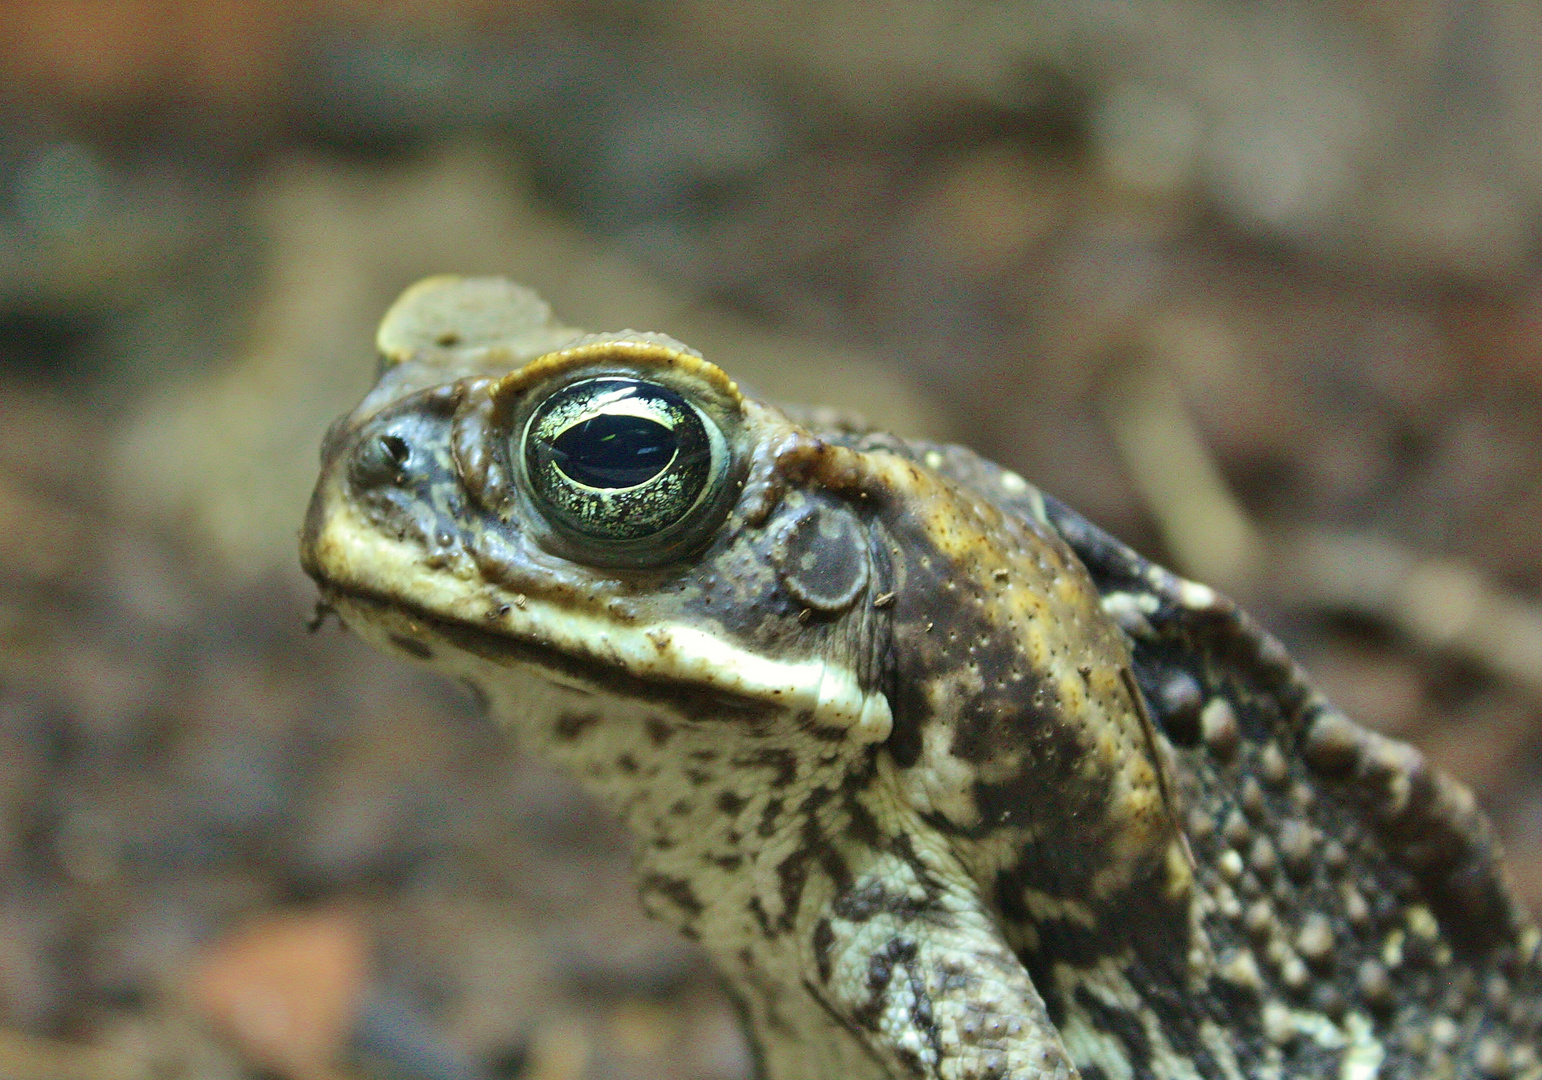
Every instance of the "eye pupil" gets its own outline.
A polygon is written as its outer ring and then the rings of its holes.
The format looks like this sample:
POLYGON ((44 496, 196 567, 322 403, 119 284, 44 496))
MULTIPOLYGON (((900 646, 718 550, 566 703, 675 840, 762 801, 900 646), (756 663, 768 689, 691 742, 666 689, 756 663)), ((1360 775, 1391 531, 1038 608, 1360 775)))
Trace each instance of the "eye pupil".
POLYGON ((520 433, 516 447, 533 510, 590 561, 639 565, 662 561, 705 535, 715 509, 725 509, 725 480, 731 457, 719 425, 669 384, 629 375, 600 375, 560 386, 536 402, 520 433))
POLYGON ((678 439, 671 429, 651 419, 628 415, 601 414, 575 423, 551 442, 551 453, 554 464, 573 481, 593 488, 620 489, 635 487, 652 479, 668 466, 676 454, 678 439))

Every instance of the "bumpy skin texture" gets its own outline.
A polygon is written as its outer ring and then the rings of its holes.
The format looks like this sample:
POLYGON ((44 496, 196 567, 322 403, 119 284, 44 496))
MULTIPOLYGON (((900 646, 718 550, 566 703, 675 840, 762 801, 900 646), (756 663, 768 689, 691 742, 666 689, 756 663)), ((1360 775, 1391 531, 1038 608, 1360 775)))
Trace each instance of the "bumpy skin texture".
POLYGON ((965 451, 805 421, 743 397, 722 372, 666 338, 629 333, 590 338, 555 324, 533 293, 497 280, 434 279, 410 290, 387 317, 379 339, 386 369, 377 388, 329 433, 301 552, 327 603, 363 636, 475 684, 523 741, 565 763, 635 833, 642 902, 710 951, 746 1014, 764 1074, 774 1080, 940 1078, 1541 1077, 1538 935, 1508 893, 1488 827, 1465 790, 1430 770, 1413 749, 1357 728, 1314 692, 1278 646, 1224 599, 1151 565, 1015 476, 965 451), (544 524, 513 463, 521 403, 554 384, 598 371, 651 377, 688 395, 720 423, 733 453, 720 521, 676 558, 645 569, 603 569, 544 524))

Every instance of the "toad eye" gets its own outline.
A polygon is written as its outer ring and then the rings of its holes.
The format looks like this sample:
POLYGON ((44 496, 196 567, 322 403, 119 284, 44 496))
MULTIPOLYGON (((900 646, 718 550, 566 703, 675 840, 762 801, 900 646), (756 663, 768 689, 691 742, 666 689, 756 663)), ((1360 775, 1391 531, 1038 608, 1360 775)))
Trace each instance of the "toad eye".
MULTIPOLYGON (((727 456, 721 431, 698 409, 671 387, 633 377, 594 377, 562 387, 543 400, 525 423, 518 448, 532 498, 546 519, 576 542, 590 541, 609 553, 623 546, 665 537, 673 539, 691 528, 694 514, 724 481, 727 456)), ((654 559, 636 558, 621 561, 647 563, 654 559)))

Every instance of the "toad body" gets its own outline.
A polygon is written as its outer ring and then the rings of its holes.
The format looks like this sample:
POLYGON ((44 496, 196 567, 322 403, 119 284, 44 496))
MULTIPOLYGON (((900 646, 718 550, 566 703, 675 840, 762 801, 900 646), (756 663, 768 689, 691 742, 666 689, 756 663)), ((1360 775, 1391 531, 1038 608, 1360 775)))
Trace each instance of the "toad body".
POLYGON ((789 413, 745 397, 724 372, 675 340, 649 333, 587 335, 557 324, 534 293, 498 279, 434 278, 409 289, 381 325, 381 381, 328 435, 301 552, 326 604, 363 637, 474 684, 520 740, 563 763, 632 830, 642 902, 709 952, 746 1017, 762 1073, 771 1080, 1253 1078, 1541 1077, 1538 932, 1508 892, 1488 826, 1466 790, 1430 769, 1415 750, 1357 727, 1315 692, 1276 643, 1224 598, 1148 563, 1015 475, 960 448, 922 444, 789 413))

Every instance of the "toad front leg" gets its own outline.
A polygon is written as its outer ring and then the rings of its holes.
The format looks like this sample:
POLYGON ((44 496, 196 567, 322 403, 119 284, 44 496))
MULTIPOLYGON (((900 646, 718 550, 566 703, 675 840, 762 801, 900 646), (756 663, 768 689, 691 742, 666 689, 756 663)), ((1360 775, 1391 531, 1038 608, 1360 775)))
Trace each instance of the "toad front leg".
POLYGON ((855 1034, 890 1076, 972 1080, 1055 1080, 1078 1075, 1029 975, 971 893, 955 888, 937 889, 918 879, 916 859, 907 853, 889 856, 838 895, 815 922, 810 939, 814 975, 807 988, 846 1029, 855 1034))

